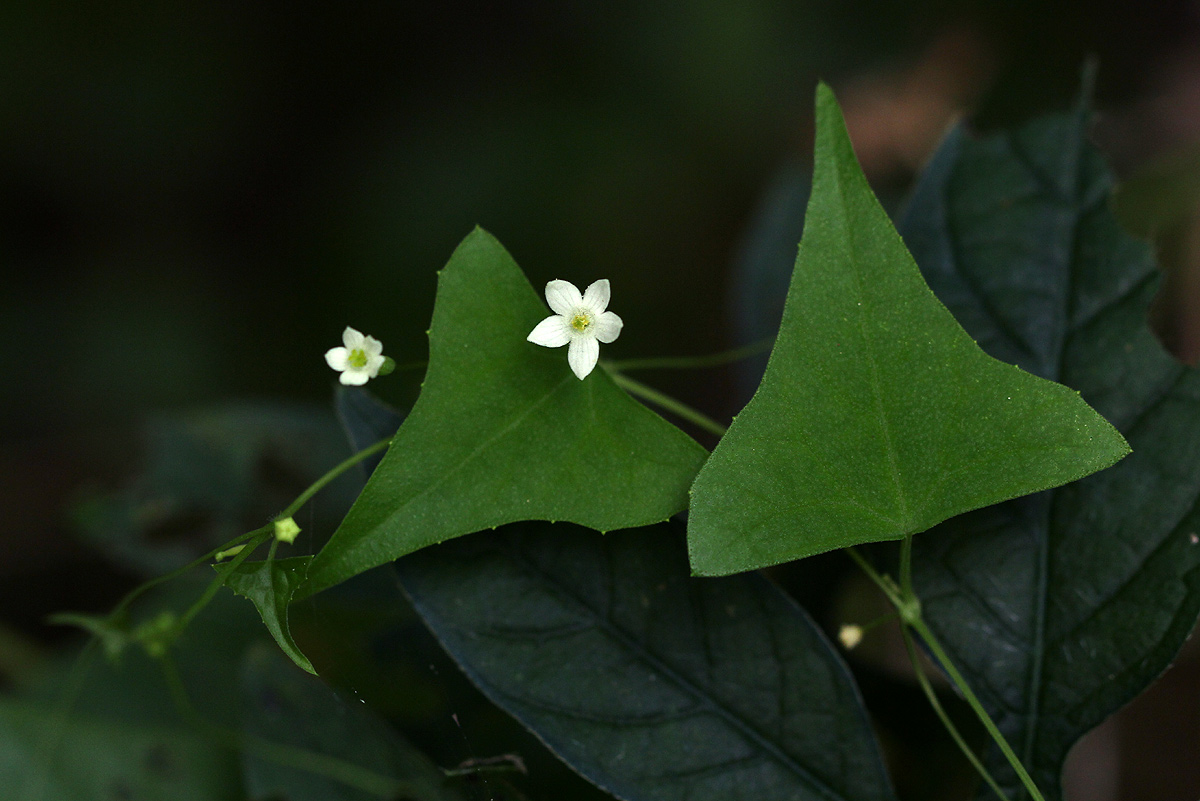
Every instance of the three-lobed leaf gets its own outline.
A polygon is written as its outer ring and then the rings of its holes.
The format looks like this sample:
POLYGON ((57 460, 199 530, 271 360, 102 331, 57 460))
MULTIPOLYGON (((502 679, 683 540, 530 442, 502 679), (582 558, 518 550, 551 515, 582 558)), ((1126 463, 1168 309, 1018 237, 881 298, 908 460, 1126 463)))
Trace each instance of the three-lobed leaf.
POLYGON ((903 538, 962 512, 1069 482, 1113 464, 1129 451, 1120 434, 1071 390, 986 355, 933 295, 860 170, 833 93, 823 85, 817 91, 817 134, 813 188, 781 326, 762 384, 701 471, 693 487, 689 527, 690 562, 697 575, 722 575, 758 568, 854 544, 903 538))
MULTIPOLYGON (((914 542, 914 576, 928 620, 1048 798, 1059 797, 1061 768, 1071 744, 1151 683, 1169 665, 1200 614, 1200 373, 1169 358, 1146 325, 1146 310, 1160 280, 1149 247, 1122 232, 1110 214, 1111 176, 1088 139, 1090 112, 1084 109, 1039 120, 1013 131, 975 141, 959 130, 949 136, 920 183, 900 228, 930 284, 967 329, 990 354, 1072 387, 1124 433, 1134 454, 1108 471, 1067 486, 951 519, 914 542)), ((1015 800, 1025 792, 994 748, 988 764, 1015 800)))
POLYGON ((407 556, 394 565, 402 585, 429 628, 482 691, 531 730, 576 771, 600 787, 627 801, 735 801, 739 799, 882 801, 893 797, 861 699, 844 663, 804 611, 760 575, 703 580, 690 577, 683 531, 674 523, 604 535, 567 526, 528 523, 483 533, 407 556))
POLYGON ((662 521, 687 506, 687 489, 707 452, 686 435, 628 396, 600 369, 581 382, 568 370, 565 351, 541 348, 525 338, 548 311, 511 257, 495 239, 479 228, 464 240, 441 272, 430 334, 430 361, 422 393, 357 502, 309 570, 310 592, 327 588, 358 573, 434 543, 509 522, 525 520, 565 520, 604 531, 662 521))

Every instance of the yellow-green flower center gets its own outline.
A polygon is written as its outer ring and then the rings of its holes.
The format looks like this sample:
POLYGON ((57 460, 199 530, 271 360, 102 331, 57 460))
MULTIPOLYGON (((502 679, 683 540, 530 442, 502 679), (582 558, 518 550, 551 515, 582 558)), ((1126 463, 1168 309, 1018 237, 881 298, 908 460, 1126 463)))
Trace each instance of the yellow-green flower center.
POLYGON ((352 349, 347 357, 347 364, 352 367, 358 369, 366 368, 368 362, 368 358, 362 348, 352 349))
POLYGON ((581 310, 574 313, 570 321, 571 327, 578 332, 584 332, 593 322, 591 315, 586 312, 581 310))

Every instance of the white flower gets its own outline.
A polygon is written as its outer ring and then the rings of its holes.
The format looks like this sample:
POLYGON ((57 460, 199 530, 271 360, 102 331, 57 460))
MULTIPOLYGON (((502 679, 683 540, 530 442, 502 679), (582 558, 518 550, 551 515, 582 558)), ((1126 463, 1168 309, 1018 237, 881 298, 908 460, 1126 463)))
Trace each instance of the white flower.
POLYGON ((339 379, 343 385, 364 385, 369 379, 377 376, 386 359, 382 354, 382 343, 372 337, 366 335, 348 326, 343 333, 344 347, 335 347, 326 352, 325 359, 330 368, 341 372, 339 379))
POLYGON ((569 344, 568 363, 575 375, 582 380, 594 369, 599 357, 599 342, 610 343, 616 340, 623 326, 622 320, 614 313, 606 310, 610 297, 609 279, 601 279, 589 285, 582 296, 577 288, 567 281, 555 280, 548 283, 545 291, 547 302, 555 314, 541 321, 527 337, 527 341, 546 347, 558 347, 569 344))

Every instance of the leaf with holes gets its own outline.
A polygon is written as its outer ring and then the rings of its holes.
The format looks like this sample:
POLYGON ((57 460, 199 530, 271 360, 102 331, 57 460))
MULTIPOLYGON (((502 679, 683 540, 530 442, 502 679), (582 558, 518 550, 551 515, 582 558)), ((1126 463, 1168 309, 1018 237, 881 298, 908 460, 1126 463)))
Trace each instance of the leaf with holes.
POLYGON ((1071 390, 985 355, 933 295, 861 173, 833 93, 822 84, 817 93, 817 132, 813 189, 781 327, 762 384, 701 471, 693 489, 688 539, 693 569, 700 575, 721 575, 758 568, 854 544, 903 538, 962 512, 1072 481, 1113 464, 1129 451, 1122 437, 1071 390))
POLYGON ((430 333, 430 361, 422 393, 354 507, 314 561, 309 572, 310 592, 327 588, 361 572, 431 544, 509 522, 524 520, 567 520, 604 531, 662 521, 686 507, 688 487, 707 454, 699 444, 621 391, 602 369, 580 381, 568 369, 565 352, 536 346, 525 338, 546 315, 547 308, 506 251, 492 236, 478 229, 464 240, 439 275, 439 286, 430 333))
MULTIPOLYGON (((1200 604, 1200 375, 1169 358, 1146 326, 1146 309, 1159 279, 1148 247, 1121 232, 1109 213, 1110 175, 1088 140, 1089 110, 1042 119, 1011 132, 976 141, 957 131, 948 138, 920 183, 901 228, 932 288, 990 354, 1077 389, 1129 439, 1134 454, 1113 469, 1065 487, 954 518, 915 541, 914 576, 930 622, 1044 792, 1058 797, 1062 764, 1072 743, 1152 682, 1168 665, 1195 624, 1200 604)), ((1025 793, 997 753, 988 763, 1015 800, 1025 793)))

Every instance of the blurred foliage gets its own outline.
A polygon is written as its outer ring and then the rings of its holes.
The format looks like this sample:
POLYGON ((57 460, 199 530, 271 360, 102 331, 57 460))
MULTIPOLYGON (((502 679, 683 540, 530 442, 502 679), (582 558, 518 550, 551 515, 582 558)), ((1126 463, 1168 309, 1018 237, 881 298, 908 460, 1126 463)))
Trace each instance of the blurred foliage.
MULTIPOLYGON (((296 404, 233 404, 174 415, 159 415, 146 423, 144 438, 148 450, 143 467, 126 488, 108 493, 93 491, 84 495, 74 506, 73 517, 84 537, 111 558, 148 578, 174 570, 233 537, 263 524, 291 502, 303 489, 348 455, 348 449, 331 410, 296 404)), ((304 517, 306 528, 330 533, 354 498, 360 485, 352 477, 339 480, 324 492, 321 502, 309 506, 304 517)))

